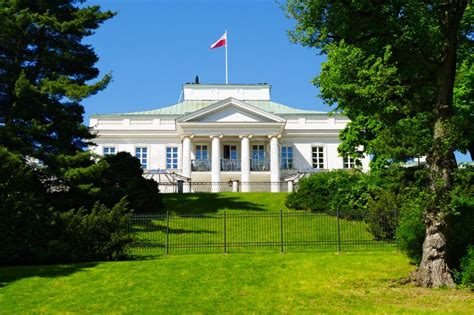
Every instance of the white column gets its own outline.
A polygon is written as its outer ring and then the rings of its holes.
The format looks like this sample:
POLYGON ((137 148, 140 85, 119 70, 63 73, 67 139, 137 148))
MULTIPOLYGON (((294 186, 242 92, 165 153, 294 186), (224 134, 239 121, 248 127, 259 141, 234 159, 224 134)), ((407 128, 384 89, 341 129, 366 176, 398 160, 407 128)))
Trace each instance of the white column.
MULTIPOLYGON (((182 142, 182 175, 190 179, 192 174, 191 161, 191 149, 192 145, 191 140, 192 136, 184 136, 182 142)), ((190 190, 189 183, 185 183, 184 188, 184 192, 189 192, 190 190)))
POLYGON ((271 192, 280 192, 280 165, 278 140, 279 136, 269 136, 270 138, 270 180, 272 184, 271 185, 271 192))
POLYGON ((248 192, 250 191, 250 187, 248 183, 250 182, 250 137, 252 136, 240 136, 241 138, 241 191, 244 192, 248 192))
POLYGON ((221 171, 221 165, 220 161, 221 157, 220 150, 220 138, 223 136, 210 136, 212 140, 212 153, 211 176, 211 180, 212 184, 211 191, 214 192, 219 192, 220 175, 221 171))
POLYGON ((238 180, 232 180, 232 192, 238 192, 238 184, 239 184, 238 180))
POLYGON ((286 183, 288 184, 287 188, 288 186, 288 192, 291 193, 294 191, 294 181, 292 180, 290 180, 286 183))
POLYGON ((189 178, 191 177, 191 145, 192 147, 191 141, 191 137, 189 136, 184 136, 182 142, 183 146, 182 153, 182 175, 189 178))

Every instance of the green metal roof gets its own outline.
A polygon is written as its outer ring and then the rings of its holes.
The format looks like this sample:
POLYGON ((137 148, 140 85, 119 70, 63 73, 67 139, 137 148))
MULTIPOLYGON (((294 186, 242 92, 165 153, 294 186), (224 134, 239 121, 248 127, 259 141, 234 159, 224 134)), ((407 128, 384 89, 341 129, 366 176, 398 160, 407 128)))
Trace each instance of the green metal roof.
MULTIPOLYGON (((196 111, 216 103, 219 101, 211 100, 208 101, 200 100, 198 101, 185 101, 166 107, 152 110, 133 112, 106 114, 96 114, 91 116, 102 116, 100 117, 109 116, 182 116, 196 111)), ((278 115, 312 114, 327 114, 326 112, 314 111, 293 108, 285 105, 270 101, 246 100, 241 100, 244 102, 271 113, 278 115)))

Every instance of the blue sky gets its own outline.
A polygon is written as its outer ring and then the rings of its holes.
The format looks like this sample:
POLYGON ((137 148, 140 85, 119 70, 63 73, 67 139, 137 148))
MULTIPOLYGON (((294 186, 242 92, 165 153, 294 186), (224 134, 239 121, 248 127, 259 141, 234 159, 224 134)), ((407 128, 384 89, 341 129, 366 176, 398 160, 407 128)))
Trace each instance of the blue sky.
POLYGON ((295 107, 318 110, 329 110, 318 97, 318 91, 310 82, 319 71, 323 57, 318 55, 316 50, 303 47, 290 43, 286 32, 293 25, 275 0, 198 1, 92 0, 87 4, 100 4, 103 8, 118 12, 117 16, 105 23, 87 42, 93 45, 100 58, 98 67, 104 73, 112 70, 114 79, 107 89, 85 101, 86 117, 93 113, 104 113, 145 110, 177 103, 183 83, 193 81, 196 75, 200 76, 201 83, 225 83, 225 69, 224 48, 210 50, 209 46, 228 30, 229 83, 253 83, 266 82, 272 85, 272 99, 295 107))
MULTIPOLYGON (((290 43, 286 32, 294 26, 275 0, 89 0, 85 5, 98 4, 105 9, 117 12, 117 16, 103 24, 86 42, 93 46, 100 59, 97 65, 102 73, 113 72, 113 81, 105 90, 84 101, 86 124, 90 114, 136 111, 158 108, 173 104, 178 101, 183 83, 194 81, 195 76, 199 74, 201 83, 225 83, 225 69, 224 48, 210 50, 209 46, 228 30, 229 83, 268 83, 272 85, 272 100, 298 108, 327 111, 331 109, 317 96, 319 92, 310 82, 318 74, 325 57, 319 55, 317 50, 290 43)), ((468 159, 458 155, 458 160, 468 159)))

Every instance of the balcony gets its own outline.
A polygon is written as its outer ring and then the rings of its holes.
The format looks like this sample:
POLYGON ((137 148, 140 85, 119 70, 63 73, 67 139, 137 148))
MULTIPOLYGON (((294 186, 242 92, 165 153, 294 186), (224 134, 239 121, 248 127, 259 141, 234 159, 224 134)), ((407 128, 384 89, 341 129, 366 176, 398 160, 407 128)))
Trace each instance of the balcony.
MULTIPOLYGON (((269 159, 250 159, 250 170, 253 172, 266 172, 270 171, 270 163, 269 159)), ((226 172, 241 172, 241 160, 237 160, 221 159, 220 162, 221 167, 221 171, 226 172)), ((191 168, 193 172, 212 172, 212 161, 207 159, 205 160, 191 160, 191 168)))
POLYGON ((211 170, 211 160, 207 160, 207 159, 205 160, 191 160, 191 167, 192 171, 197 172, 210 172, 211 170))
POLYGON ((221 171, 226 172, 236 172, 241 171, 241 161, 239 160, 221 159, 221 171))
MULTIPOLYGON (((235 160, 221 159, 220 163, 221 167, 221 171, 226 172, 240 172, 241 170, 241 161, 239 160, 235 160)), ((210 160, 192 160, 191 163, 191 168, 193 172, 208 172, 212 171, 212 161, 210 160)))
POLYGON ((250 162, 250 167, 251 171, 258 172, 263 172, 270 171, 270 163, 269 159, 251 159, 250 162))

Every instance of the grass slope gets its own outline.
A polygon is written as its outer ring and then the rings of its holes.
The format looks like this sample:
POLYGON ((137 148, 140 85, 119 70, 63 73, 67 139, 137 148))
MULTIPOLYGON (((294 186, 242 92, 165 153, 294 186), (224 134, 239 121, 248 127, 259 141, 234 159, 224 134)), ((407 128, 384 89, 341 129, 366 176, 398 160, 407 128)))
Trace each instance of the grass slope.
POLYGON ((162 194, 165 211, 176 214, 209 213, 222 213, 225 211, 233 213, 249 213, 253 212, 258 213, 266 212, 293 211, 285 206, 285 203, 288 193, 272 193, 264 192, 242 193, 222 192, 224 193, 204 193, 182 194, 162 194))
MULTIPOLYGON (((286 251, 324 250, 336 251, 338 247, 338 222, 336 217, 323 214, 314 214, 297 211, 285 207, 286 193, 198 193, 196 194, 163 194, 165 208, 172 216, 168 223, 165 217, 158 218, 142 217, 133 221, 133 227, 143 247, 132 250, 132 254, 137 255, 165 254, 167 224, 169 224, 169 247, 171 253, 186 252, 205 252, 222 253, 224 249, 224 210, 227 214, 226 231, 227 252, 272 251, 276 252, 280 251, 280 220, 279 213, 282 209, 286 216, 282 219, 284 246, 286 251), (186 214, 199 214, 200 216, 190 217, 186 214)), ((351 221, 340 219, 341 250, 370 249, 392 247, 384 242, 375 242, 373 236, 368 231, 366 224, 361 221, 351 221)))
POLYGON ((432 290, 397 284, 394 280, 407 275, 413 268, 402 254, 391 252, 365 253, 340 254, 319 253, 204 255, 171 256, 154 260, 32 267, 18 267, 0 268, 0 314, 33 313, 271 313, 279 312, 292 313, 447 313, 471 314, 474 309, 474 293, 463 290, 432 290))

